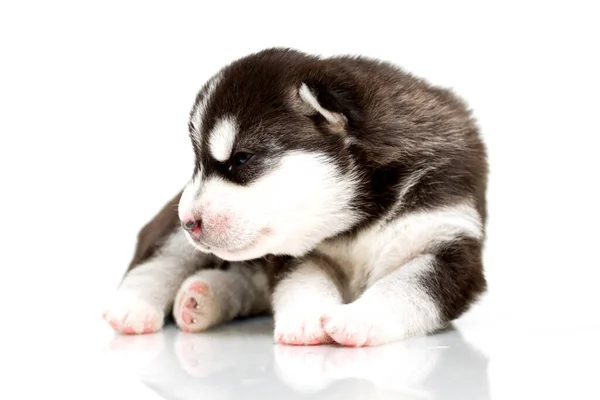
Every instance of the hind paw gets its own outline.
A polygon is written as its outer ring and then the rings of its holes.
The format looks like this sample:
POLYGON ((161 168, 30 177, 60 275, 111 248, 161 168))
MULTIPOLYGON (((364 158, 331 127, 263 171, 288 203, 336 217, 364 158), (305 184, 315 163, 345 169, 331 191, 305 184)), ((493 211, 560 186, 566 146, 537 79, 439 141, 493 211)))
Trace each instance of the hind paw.
POLYGON ((204 281, 200 279, 192 277, 185 281, 182 285, 176 297, 173 313, 174 318, 179 328, 185 332, 198 332, 203 331, 213 325, 218 318, 220 311, 213 292, 208 284, 204 281))

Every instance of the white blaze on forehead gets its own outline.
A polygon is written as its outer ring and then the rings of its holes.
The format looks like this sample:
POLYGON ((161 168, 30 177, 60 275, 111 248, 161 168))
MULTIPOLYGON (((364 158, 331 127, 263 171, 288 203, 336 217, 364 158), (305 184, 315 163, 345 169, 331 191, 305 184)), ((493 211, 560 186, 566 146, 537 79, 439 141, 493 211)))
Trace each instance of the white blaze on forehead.
POLYGON ((200 147, 201 141, 200 134, 201 130, 202 118, 205 112, 206 108, 222 78, 222 73, 218 73, 209 80, 205 85, 202 91, 203 91, 202 97, 196 105, 192 113, 191 118, 191 122, 194 128, 194 131, 192 135, 192 138, 198 147, 200 147))
POLYGON ((218 161, 223 162, 229 159, 231 154, 237 133, 237 124, 234 118, 230 117, 226 117, 217 121, 210 133, 209 140, 209 149, 212 156, 218 161))

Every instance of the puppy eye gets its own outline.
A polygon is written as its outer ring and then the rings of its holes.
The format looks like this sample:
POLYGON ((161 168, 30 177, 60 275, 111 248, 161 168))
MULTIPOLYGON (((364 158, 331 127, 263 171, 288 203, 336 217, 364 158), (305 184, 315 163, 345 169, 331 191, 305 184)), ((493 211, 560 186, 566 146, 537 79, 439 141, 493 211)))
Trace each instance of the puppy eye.
POLYGON ((246 152, 238 152, 234 154, 232 158, 232 162, 233 166, 240 166, 244 164, 252 158, 253 154, 246 152))

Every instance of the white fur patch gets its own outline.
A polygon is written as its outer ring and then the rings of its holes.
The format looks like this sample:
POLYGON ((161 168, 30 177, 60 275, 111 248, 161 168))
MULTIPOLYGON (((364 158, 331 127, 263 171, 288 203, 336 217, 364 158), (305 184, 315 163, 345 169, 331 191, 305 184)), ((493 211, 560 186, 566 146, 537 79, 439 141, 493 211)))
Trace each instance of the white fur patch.
POLYGON ((415 258, 374 283, 359 299, 350 304, 339 306, 335 309, 326 312, 324 327, 325 331, 338 343, 351 346, 378 345, 401 340, 411 336, 419 336, 427 334, 441 327, 441 319, 437 305, 423 289, 419 279, 431 271, 435 260, 433 255, 425 254, 415 258))
POLYGON ((343 128, 346 121, 344 116, 340 114, 332 112, 328 110, 321 106, 316 97, 304 82, 300 87, 298 92, 301 99, 315 111, 320 114, 333 126, 337 128, 343 128))
MULTIPOLYGON (((323 315, 323 328, 328 335, 341 345, 354 346, 376 345, 427 334, 441 327, 442 320, 438 306, 422 286, 421 278, 431 273, 436 262, 435 253, 439 245, 450 242, 460 237, 482 238, 482 226, 480 217, 471 200, 459 204, 439 208, 435 210, 415 212, 375 226, 360 233, 351 240, 346 238, 323 242, 316 248, 331 257, 344 270, 350 281, 349 293, 351 303, 332 307, 327 300, 333 284, 321 271, 321 281, 317 270, 310 267, 310 263, 303 264, 283 280, 276 289, 273 305, 279 332, 290 331, 292 335, 297 335, 309 321, 314 321, 318 309, 323 315)), ((284 342, 296 343, 287 338, 284 342)))
POLYGON ((198 193, 198 184, 194 182, 185 189, 180 208, 180 215, 191 214, 201 209, 205 235, 214 247, 212 251, 221 258, 233 261, 257 258, 270 253, 300 256, 311 250, 324 239, 347 229, 357 221, 359 215, 349 205, 356 191, 357 181, 352 174, 343 176, 332 161, 322 154, 302 152, 291 152, 283 156, 278 165, 250 185, 237 185, 217 177, 211 177, 202 183, 202 188, 198 193), (220 221, 227 221, 226 226, 220 221))
POLYGON ((431 211, 424 211, 412 213, 393 220, 388 223, 372 227, 359 235, 352 241, 334 241, 321 244, 318 249, 339 262, 346 270, 351 279, 351 288, 357 296, 359 288, 363 286, 365 277, 369 277, 369 284, 371 284, 413 258, 433 249, 439 244, 450 241, 462 235, 475 238, 482 238, 482 227, 480 218, 471 201, 466 201, 460 204, 444 207, 431 211))
POLYGON ((306 261, 287 276, 277 285, 272 298, 272 304, 275 322, 275 340, 281 343, 294 344, 310 344, 325 343, 329 340, 320 322, 320 318, 328 307, 334 307, 342 303, 342 296, 335 284, 327 273, 318 265, 310 261, 306 261))
POLYGON ((217 160, 221 162, 227 161, 230 157, 238 130, 236 122, 233 117, 225 117, 217 121, 209 135, 209 149, 212 156, 217 160))
POLYGON ((201 138, 200 134, 202 128, 201 124, 203 115, 210 100, 222 78, 222 72, 215 75, 205 84, 201 100, 196 105, 191 114, 190 121, 193 127, 192 138, 197 148, 200 148, 201 144, 201 138))
POLYGON ((178 205, 178 215, 181 220, 194 216, 190 214, 194 211, 193 205, 196 199, 200 192, 202 185, 202 174, 200 170, 188 183, 184 189, 180 198, 178 205))

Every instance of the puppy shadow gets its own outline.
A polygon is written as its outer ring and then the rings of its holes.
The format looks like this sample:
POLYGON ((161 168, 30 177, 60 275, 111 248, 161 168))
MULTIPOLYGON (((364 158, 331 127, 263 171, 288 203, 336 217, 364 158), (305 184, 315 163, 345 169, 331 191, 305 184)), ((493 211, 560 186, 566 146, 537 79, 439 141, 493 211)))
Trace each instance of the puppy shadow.
POLYGON ((271 317, 255 317, 239 320, 196 334, 182 332, 173 325, 169 325, 161 332, 156 334, 164 339, 164 345, 151 346, 159 342, 145 340, 153 335, 136 336, 131 340, 115 338, 115 344, 109 347, 115 352, 126 352, 139 361, 131 363, 139 367, 136 371, 137 377, 147 386, 166 399, 206 398, 213 399, 248 398, 286 398, 290 390, 274 376, 273 345, 273 322, 271 317), (147 345, 136 343, 139 339, 147 345), (134 350, 145 348, 146 354, 142 351, 134 350))
POLYGON ((104 348, 104 354, 115 367, 131 371, 135 371, 143 368, 157 358, 163 352, 168 341, 167 335, 163 332, 143 335, 126 335, 114 333, 114 335, 104 348))
POLYGON ((247 364, 252 369, 266 368, 269 360, 269 350, 273 343, 273 323, 271 318, 249 318, 237 320, 231 323, 216 327, 199 334, 190 334, 178 331, 175 335, 172 345, 173 352, 181 368, 190 376, 196 378, 206 378, 221 371, 228 370, 244 369, 247 364))
POLYGON ((295 391, 319 398, 340 398, 344 397, 359 398, 399 397, 405 399, 470 399, 485 400, 490 398, 488 375, 488 358, 466 341, 455 328, 450 328, 427 337, 409 339, 404 341, 376 347, 352 348, 333 346, 315 346, 311 347, 279 345, 275 347, 275 370, 279 379, 295 391))
POLYGON ((126 362, 134 369, 139 380, 166 399, 208 398, 217 400, 234 398, 291 399, 387 398, 424 399, 489 399, 489 387, 487 375, 488 359, 463 339, 459 331, 451 329, 423 338, 417 338, 383 346, 364 348, 348 348, 332 346, 286 346, 273 343, 273 319, 260 317, 236 321, 199 334, 184 333, 172 326, 157 334, 137 336, 116 336, 108 347, 109 354, 119 362, 126 362))

